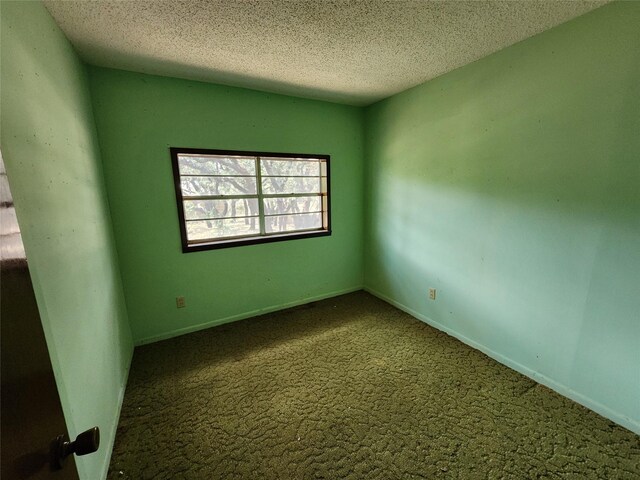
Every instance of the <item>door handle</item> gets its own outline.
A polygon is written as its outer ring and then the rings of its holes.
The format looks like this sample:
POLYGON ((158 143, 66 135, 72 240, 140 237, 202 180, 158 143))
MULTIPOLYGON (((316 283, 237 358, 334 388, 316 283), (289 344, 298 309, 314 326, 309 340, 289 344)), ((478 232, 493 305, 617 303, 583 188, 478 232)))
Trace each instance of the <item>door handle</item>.
POLYGON ((53 468, 58 469, 63 468, 66 458, 70 455, 74 453, 78 456, 86 455, 94 452, 98 450, 100 442, 100 436, 99 427, 96 426, 79 434, 73 442, 70 442, 66 435, 60 435, 55 439, 52 447, 53 451, 53 468))

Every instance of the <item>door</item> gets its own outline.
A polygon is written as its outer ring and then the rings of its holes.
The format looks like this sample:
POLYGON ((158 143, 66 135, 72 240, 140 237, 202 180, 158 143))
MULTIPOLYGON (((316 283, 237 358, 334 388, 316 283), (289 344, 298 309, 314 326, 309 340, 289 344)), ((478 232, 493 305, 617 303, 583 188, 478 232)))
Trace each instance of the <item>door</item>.
POLYGON ((56 437, 67 433, 65 423, 33 288, 4 164, 0 153, 0 291, 1 407, 1 460, 0 477, 4 480, 22 479, 35 480, 45 479, 78 480, 78 475, 73 455, 69 455, 62 469, 56 469, 52 460, 52 447, 56 437))

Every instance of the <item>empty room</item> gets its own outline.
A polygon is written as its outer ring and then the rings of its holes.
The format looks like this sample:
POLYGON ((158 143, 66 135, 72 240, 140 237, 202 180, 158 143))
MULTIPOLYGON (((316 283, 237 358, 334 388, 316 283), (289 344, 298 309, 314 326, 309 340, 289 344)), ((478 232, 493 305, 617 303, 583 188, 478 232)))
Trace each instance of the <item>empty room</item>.
POLYGON ((2 479, 140 480, 145 479, 640 479, 640 2, 599 0, 445 1, 419 0, 180 0, 0 1, 0 80, 2 479))

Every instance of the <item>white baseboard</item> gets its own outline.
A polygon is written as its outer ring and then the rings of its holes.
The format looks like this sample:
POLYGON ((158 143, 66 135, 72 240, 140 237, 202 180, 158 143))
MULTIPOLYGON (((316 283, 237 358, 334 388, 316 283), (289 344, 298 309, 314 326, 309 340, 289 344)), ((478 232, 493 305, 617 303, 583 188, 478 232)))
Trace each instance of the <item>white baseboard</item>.
POLYGON ((274 305, 266 307, 203 323, 186 327, 168 332, 135 340, 135 345, 138 346, 163 340, 212 327, 269 313, 337 296, 361 290, 364 288, 361 284, 357 286, 305 298, 283 304, 274 305))
POLYGON ((632 419, 611 409, 600 403, 576 391, 505 356, 492 350, 465 336, 398 302, 368 286, 363 286, 364 290, 431 326, 448 334, 506 366, 530 378, 535 381, 548 387, 560 394, 588 408, 626 428, 640 435, 640 421, 632 419))

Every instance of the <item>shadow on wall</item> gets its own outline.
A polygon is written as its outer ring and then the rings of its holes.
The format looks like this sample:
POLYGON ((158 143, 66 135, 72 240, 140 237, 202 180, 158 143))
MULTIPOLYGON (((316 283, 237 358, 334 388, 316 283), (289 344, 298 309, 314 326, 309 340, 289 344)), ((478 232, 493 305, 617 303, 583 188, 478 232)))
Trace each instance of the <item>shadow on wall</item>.
POLYGON ((576 392, 637 423, 640 416, 637 340, 640 336, 640 215, 640 164, 637 160, 640 149, 640 81, 640 54, 628 50, 629 41, 640 40, 632 28, 627 5, 614 5, 601 19, 591 14, 370 107, 367 111, 369 174, 366 286, 497 353, 576 392), (439 288, 436 302, 427 299, 428 287, 439 288))
MULTIPOLYGON (((632 178, 640 179, 640 165, 636 161, 639 142, 635 133, 640 126, 637 116, 637 97, 640 93, 636 79, 629 77, 622 88, 624 94, 608 95, 602 93, 600 84, 579 92, 546 102, 535 95, 534 85, 510 102, 489 104, 487 98, 496 95, 495 86, 486 92, 476 90, 466 99, 456 91, 457 105, 447 106, 443 113, 432 105, 423 112, 401 112, 406 121, 387 123, 367 135, 381 149, 376 152, 377 170, 373 178, 381 180, 400 177, 427 185, 439 185, 494 198, 505 197, 505 201, 526 206, 534 204, 572 214, 600 215, 619 215, 628 220, 640 205, 640 195, 632 178), (582 98, 600 96, 603 101, 596 103, 585 103, 582 98), (636 138, 635 147, 629 144, 629 138, 636 138)), ((395 115, 399 107, 380 104, 375 114, 381 117, 395 115)), ((419 98, 405 103, 412 105, 421 103, 419 98)))

